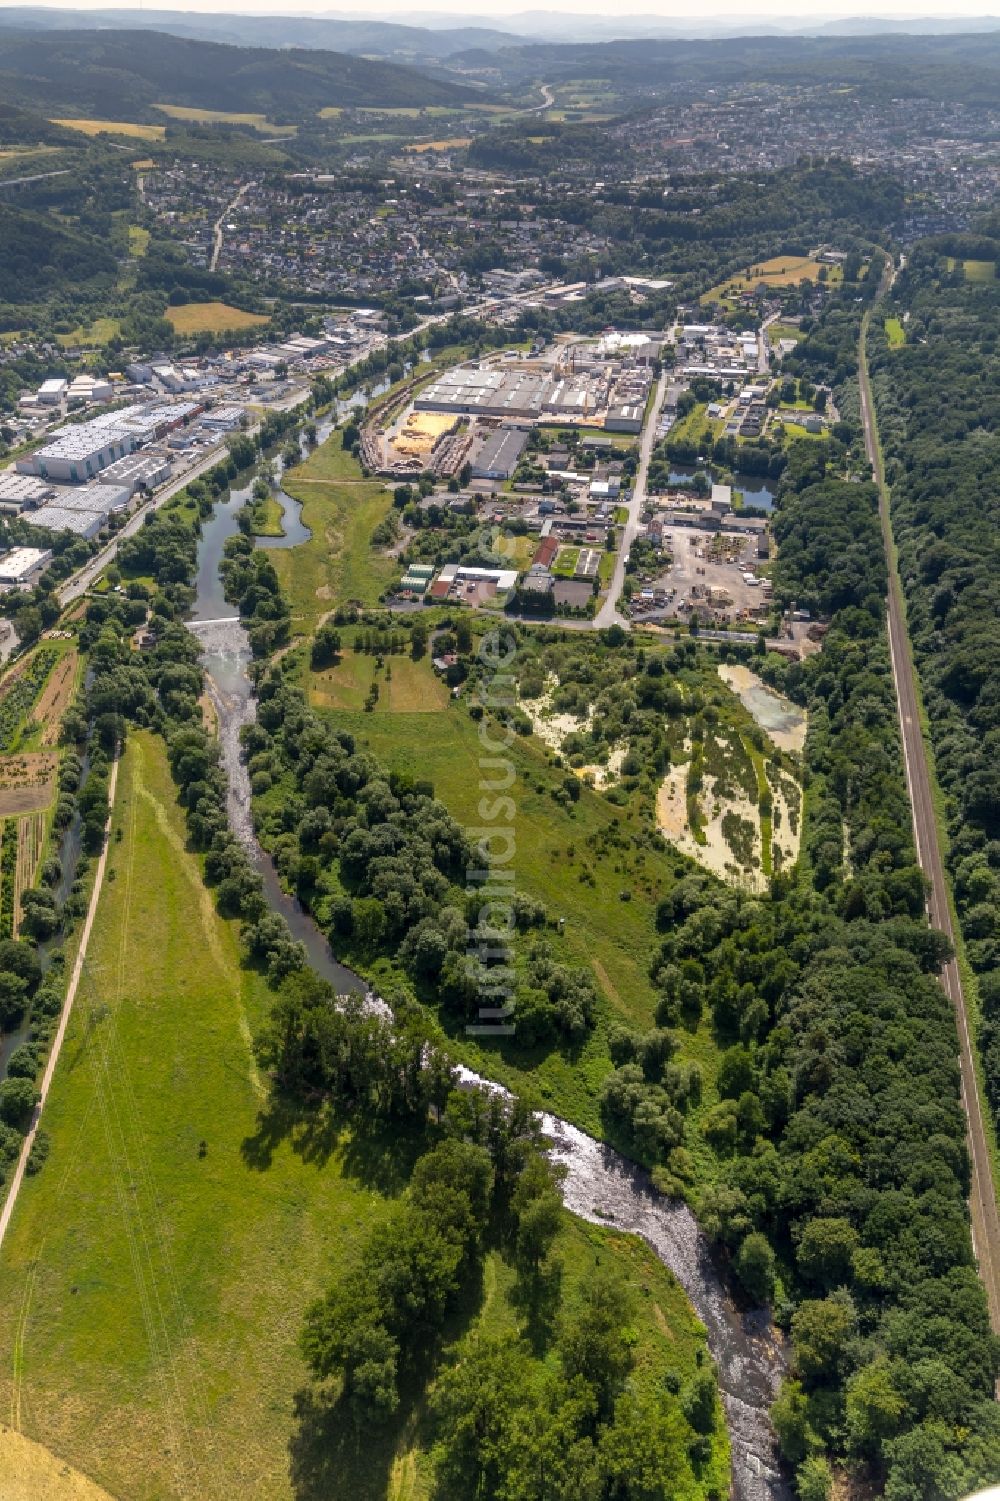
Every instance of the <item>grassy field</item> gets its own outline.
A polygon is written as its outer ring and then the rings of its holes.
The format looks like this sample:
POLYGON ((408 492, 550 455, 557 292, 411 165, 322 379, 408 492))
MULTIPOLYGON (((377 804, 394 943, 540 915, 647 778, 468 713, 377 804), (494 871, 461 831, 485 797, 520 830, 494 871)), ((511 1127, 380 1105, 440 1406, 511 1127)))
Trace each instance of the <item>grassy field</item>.
POLYGON ((794 324, 783 323, 779 321, 770 325, 768 332, 772 345, 776 345, 780 339, 793 339, 800 343, 806 337, 801 328, 794 324))
POLYGON ((310 541, 293 549, 276 551, 271 556, 291 603, 293 632, 312 633, 320 619, 342 602, 355 600, 374 605, 383 591, 400 572, 394 560, 371 552, 370 536, 392 507, 392 497, 381 481, 365 479, 356 460, 341 447, 340 435, 336 433, 303 464, 285 475, 282 481, 287 492, 303 504, 302 520, 313 532, 310 541))
POLYGON ((124 135, 147 141, 162 141, 165 136, 166 126, 108 120, 73 119, 59 118, 50 121, 60 126, 78 131, 89 136, 104 134, 124 135))
POLYGON ((129 252, 132 257, 138 259, 143 257, 146 253, 150 238, 150 231, 142 226, 134 225, 128 225, 128 236, 129 252))
POLYGON ((87 327, 80 326, 66 333, 56 335, 58 341, 64 348, 85 347, 94 348, 104 346, 120 333, 120 321, 112 317, 98 317, 87 327))
POLYGON ((263 1091, 249 1052, 249 1037, 267 999, 259 979, 240 969, 237 932, 217 917, 186 847, 184 827, 160 744, 147 734, 135 736, 125 756, 109 873, 78 1002, 45 1115, 52 1150, 44 1172, 26 1183, 0 1267, 0 1387, 17 1425, 120 1496, 135 1501, 169 1496, 288 1498, 286 1443, 292 1426, 292 1400, 304 1376, 295 1343, 304 1305, 379 1213, 380 1197, 345 1176, 339 1152, 330 1157, 307 1134, 266 1143, 257 1132, 263 1091))
POLYGON ((775 288, 794 286, 804 281, 814 282, 820 279, 820 271, 824 269, 829 286, 838 285, 843 279, 842 267, 836 266, 825 266, 811 257, 789 256, 777 256, 752 266, 712 288, 700 298, 702 303, 721 300, 732 300, 762 283, 775 288))
POLYGON ((205 332, 218 333, 263 325, 269 321, 266 315, 249 312, 219 301, 193 302, 167 308, 165 315, 179 335, 192 335, 205 332))
MULTIPOLYGON (((962 264, 964 275, 966 282, 982 283, 993 282, 996 278, 996 262, 988 261, 965 259, 962 264)), ((955 270, 958 263, 951 257, 947 257, 947 269, 951 272, 955 270)))
MULTIPOLYGON (((248 1047, 267 998, 260 980, 240 967, 236 926, 218 918, 191 854, 160 741, 142 732, 131 738, 122 768, 109 868, 81 990, 44 1119, 52 1147, 44 1171, 26 1182, 0 1266, 0 1401, 10 1403, 11 1425, 46 1447, 17 1446, 9 1462, 28 1475, 22 1501, 40 1501, 57 1455, 117 1497, 135 1501, 229 1501, 318 1501, 336 1494, 357 1501, 428 1501, 427 1412, 418 1392, 393 1426, 361 1441, 352 1425, 327 1423, 320 1451, 298 1435, 293 1403, 305 1377, 296 1342, 304 1308, 364 1239, 408 1174, 408 1143, 368 1144, 305 1121, 262 1120, 263 1090, 248 1047)), ((705 1338, 676 1282, 640 1241, 566 1218, 556 1248, 563 1264, 562 1295, 572 1310, 597 1261, 616 1263, 636 1295, 634 1385, 655 1393, 671 1369, 684 1381, 692 1374, 705 1338)), ((491 1253, 479 1289, 449 1332, 514 1330, 520 1322, 510 1268, 491 1253)), ((725 1435, 718 1430, 703 1482, 725 1489, 728 1456, 725 1435)), ((52 1501, 106 1501, 101 1492, 81 1488, 52 1493, 52 1501)))
POLYGON ((707 413, 707 403, 697 403, 690 411, 680 418, 670 430, 669 437, 670 441, 679 440, 697 439, 707 430, 713 442, 720 435, 725 426, 725 418, 708 418, 707 413))
POLYGON ((890 348, 901 347, 906 341, 905 330, 901 321, 893 316, 885 319, 884 328, 890 348))
POLYGON ((450 692, 433 669, 428 655, 415 662, 408 656, 391 656, 386 658, 383 668, 377 670, 374 656, 346 650, 338 665, 309 675, 309 700, 318 708, 362 712, 372 681, 378 682, 379 696, 374 713, 435 713, 447 708, 450 692))
POLYGON ((252 126, 258 132, 273 136, 294 136, 297 132, 297 125, 276 125, 269 121, 263 113, 244 113, 221 111, 159 103, 152 107, 176 120, 202 124, 227 124, 252 126))

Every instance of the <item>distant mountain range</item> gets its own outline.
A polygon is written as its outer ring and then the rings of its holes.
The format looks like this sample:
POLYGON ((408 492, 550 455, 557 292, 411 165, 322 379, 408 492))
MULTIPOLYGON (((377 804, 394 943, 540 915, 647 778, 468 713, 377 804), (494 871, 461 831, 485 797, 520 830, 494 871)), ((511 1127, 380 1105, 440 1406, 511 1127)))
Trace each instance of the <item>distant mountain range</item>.
POLYGON ((539 10, 479 18, 476 25, 463 25, 455 14, 444 12, 408 12, 391 21, 373 19, 370 14, 335 11, 313 14, 247 15, 136 8, 65 9, 41 6, 0 7, 0 27, 50 31, 155 31, 193 39, 244 47, 317 49, 416 66, 437 67, 471 51, 480 54, 539 43, 588 44, 647 39, 718 40, 759 36, 858 37, 885 35, 953 35, 1000 31, 1000 16, 915 18, 907 19, 865 16, 834 20, 798 21, 737 15, 687 21, 637 14, 599 16, 539 10))
POLYGON ((302 118, 328 106, 417 107, 470 104, 483 94, 449 80, 434 79, 414 69, 318 49, 238 47, 146 30, 23 30, 10 27, 10 11, 0 11, 0 98, 48 114, 128 120, 150 116, 151 107, 160 102, 232 112, 262 111, 275 121, 302 118))
POLYGON ((525 38, 508 30, 454 24, 431 29, 408 24, 331 16, 249 15, 137 9, 63 9, 17 6, 0 8, 0 27, 48 31, 151 30, 199 40, 248 47, 321 49, 403 63, 435 64, 469 49, 488 50, 516 44, 525 38))

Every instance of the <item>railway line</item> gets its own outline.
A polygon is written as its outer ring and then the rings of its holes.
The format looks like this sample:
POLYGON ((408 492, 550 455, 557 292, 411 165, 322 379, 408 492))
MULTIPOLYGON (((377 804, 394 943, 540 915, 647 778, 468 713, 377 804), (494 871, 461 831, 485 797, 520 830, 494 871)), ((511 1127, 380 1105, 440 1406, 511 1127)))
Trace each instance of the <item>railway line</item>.
MULTIPOLYGON (((893 535, 888 488, 886 484, 867 360, 866 343, 870 313, 866 313, 862 326, 859 356, 861 412, 867 453, 878 490, 880 518, 888 568, 887 626, 906 774, 918 862, 928 881, 927 914, 931 924, 956 942, 932 789, 928 750, 923 734, 919 692, 893 535)), ((968 1146, 971 1166, 969 1201, 974 1252, 987 1296, 992 1329, 1000 1334, 1000 1228, 989 1143, 980 1092, 966 1002, 958 962, 952 958, 944 967, 939 978, 954 1010, 958 1035, 962 1101, 967 1121, 968 1146)))

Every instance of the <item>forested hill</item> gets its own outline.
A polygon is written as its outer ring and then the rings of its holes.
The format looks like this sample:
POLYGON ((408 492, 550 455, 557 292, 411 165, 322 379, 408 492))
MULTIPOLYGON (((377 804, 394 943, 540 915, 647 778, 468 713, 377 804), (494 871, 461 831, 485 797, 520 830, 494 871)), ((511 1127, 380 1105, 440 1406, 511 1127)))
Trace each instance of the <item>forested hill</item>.
POLYGON ((926 97, 972 103, 994 103, 1000 86, 1000 32, 951 36, 780 37, 773 36, 715 40, 650 39, 591 44, 533 45, 461 54, 450 61, 510 84, 541 76, 549 80, 603 78, 617 84, 649 89, 681 82, 725 83, 758 82, 809 84, 835 83, 855 87, 868 96, 926 97))
POLYGON ((64 116, 79 113, 110 119, 134 119, 159 102, 237 112, 258 111, 285 118, 306 116, 328 106, 380 105, 386 107, 413 107, 467 103, 480 96, 459 85, 427 77, 415 70, 322 50, 241 48, 148 31, 4 31, 0 31, 0 96, 6 101, 64 116))
POLYGON ((106 241, 93 234, 65 226, 53 217, 32 212, 0 201, 0 303, 20 303, 40 299, 71 285, 78 290, 98 290, 100 286, 111 287, 116 271, 116 260, 106 241))

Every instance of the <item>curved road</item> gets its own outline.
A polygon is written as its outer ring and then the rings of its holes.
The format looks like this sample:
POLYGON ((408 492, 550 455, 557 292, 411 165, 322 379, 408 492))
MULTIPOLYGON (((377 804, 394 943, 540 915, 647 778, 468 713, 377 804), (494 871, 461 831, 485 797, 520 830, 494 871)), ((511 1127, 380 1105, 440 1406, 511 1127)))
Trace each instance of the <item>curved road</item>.
MULTIPOLYGON (((880 516, 889 574, 887 619, 890 648, 918 862, 929 882, 927 908, 930 924, 956 940, 933 800, 928 751, 923 735, 918 685, 908 631, 905 602, 896 557, 889 502, 867 362, 866 342, 870 313, 863 320, 860 348, 860 395, 866 448, 878 489, 880 516)), ((1000 1228, 992 1168, 964 994, 957 961, 951 959, 941 972, 941 982, 954 1008, 958 1033, 962 1100, 967 1119, 971 1175, 969 1200, 973 1245, 988 1301, 993 1330, 1000 1333, 1000 1228)))

